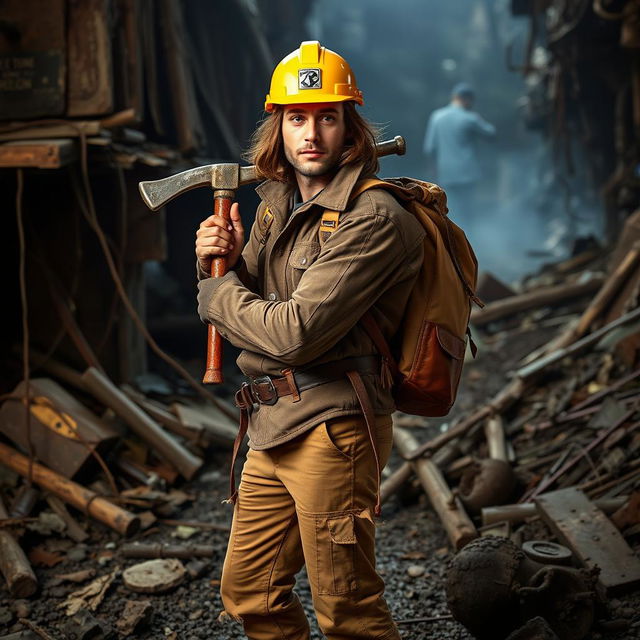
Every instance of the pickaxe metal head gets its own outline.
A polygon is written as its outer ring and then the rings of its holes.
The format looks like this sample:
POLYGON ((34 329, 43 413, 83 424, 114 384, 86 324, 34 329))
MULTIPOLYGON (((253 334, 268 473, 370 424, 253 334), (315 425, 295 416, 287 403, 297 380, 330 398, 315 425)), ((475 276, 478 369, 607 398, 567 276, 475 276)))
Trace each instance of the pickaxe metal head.
POLYGON ((254 166, 243 166, 233 163, 220 163, 192 168, 177 174, 156 181, 144 181, 139 183, 139 189, 144 201, 151 210, 157 210, 176 197, 189 190, 200 187, 207 186, 211 187, 215 190, 226 190, 235 191, 239 186, 255 182, 259 180, 254 166))
MULTIPOLYGON (((157 210, 176 197, 189 190, 200 187, 209 186, 215 191, 223 190, 228 191, 234 191, 240 186, 261 180, 258 175, 255 166, 243 166, 233 163, 220 163, 192 168, 172 176, 153 181, 144 181, 139 183, 139 189, 144 201, 151 210, 157 210)), ((405 141, 401 136, 397 136, 393 139, 376 144, 378 157, 393 154, 401 155, 405 154, 405 141)))

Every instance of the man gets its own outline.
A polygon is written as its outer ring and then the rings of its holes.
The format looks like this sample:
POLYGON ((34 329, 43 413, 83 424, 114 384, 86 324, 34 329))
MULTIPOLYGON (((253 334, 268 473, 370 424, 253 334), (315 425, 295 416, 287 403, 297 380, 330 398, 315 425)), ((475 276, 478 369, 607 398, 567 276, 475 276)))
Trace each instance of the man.
POLYGON ((454 87, 450 104, 433 112, 428 120, 423 149, 425 154, 435 158, 438 184, 446 191, 451 218, 463 227, 466 232, 471 232, 475 224, 477 216, 475 197, 476 186, 481 178, 481 170, 476 148, 477 138, 493 138, 496 132, 495 127, 472 110, 475 94, 471 86, 465 83, 460 83, 454 87))
POLYGON ((374 132, 354 107, 364 102, 351 70, 344 58, 314 42, 304 42, 275 68, 265 106, 269 114, 256 131, 248 157, 267 180, 256 189, 262 200, 246 246, 238 205, 232 205, 230 225, 217 215, 207 218, 197 231, 196 250, 199 273, 199 315, 242 351, 236 362, 252 383, 235 396, 248 424, 249 449, 235 503, 233 525, 222 576, 221 594, 226 614, 242 622, 251 640, 309 639, 309 625, 294 589, 295 576, 306 563, 318 624, 328 639, 395 639, 400 638, 382 595, 385 586, 375 570, 373 510, 379 503, 380 471, 391 453, 393 398, 381 375, 384 365, 358 319, 370 307, 387 340, 395 333, 423 258, 421 225, 386 191, 375 188, 356 196, 358 181, 377 172, 374 132), (213 256, 226 256, 231 270, 221 278, 207 278, 213 256))

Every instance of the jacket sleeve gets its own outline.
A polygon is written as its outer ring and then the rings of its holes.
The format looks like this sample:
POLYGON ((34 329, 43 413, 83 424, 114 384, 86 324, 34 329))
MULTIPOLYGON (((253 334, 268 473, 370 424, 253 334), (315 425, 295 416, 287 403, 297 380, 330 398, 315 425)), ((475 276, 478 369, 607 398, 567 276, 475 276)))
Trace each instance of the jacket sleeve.
POLYGON ((429 119, 428 122, 423 143, 423 153, 428 156, 434 154, 436 150, 436 144, 435 121, 434 115, 432 114, 429 119))
POLYGON ((293 366, 300 366, 322 355, 344 336, 356 323, 364 312, 391 286, 399 280, 416 274, 422 262, 422 236, 417 236, 410 247, 404 246, 400 232, 389 217, 374 212, 345 218, 324 245, 317 259, 304 273, 290 301, 265 301, 244 287, 235 274, 231 273, 201 286, 199 314, 203 319, 214 324, 223 336, 240 348, 263 354, 293 366))
POLYGON ((493 138, 496 133, 496 129, 494 125, 482 118, 479 114, 475 113, 474 116, 473 122, 477 133, 487 138, 493 138))

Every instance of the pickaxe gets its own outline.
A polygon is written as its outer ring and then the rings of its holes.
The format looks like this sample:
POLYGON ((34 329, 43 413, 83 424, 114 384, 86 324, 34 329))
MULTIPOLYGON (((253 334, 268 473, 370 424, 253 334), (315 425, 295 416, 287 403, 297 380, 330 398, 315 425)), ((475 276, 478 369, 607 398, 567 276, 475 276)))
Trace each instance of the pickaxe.
MULTIPOLYGON (((157 210, 176 197, 189 190, 200 187, 208 186, 213 189, 214 205, 214 213, 229 221, 231 205, 239 186, 259 181, 261 177, 257 174, 255 166, 243 166, 233 163, 220 163, 193 168, 161 180, 139 182, 139 189, 144 201, 151 210, 157 210)), ((202 382, 207 384, 223 382, 222 367, 222 338, 213 325, 208 324, 208 336, 206 370, 202 382)), ((394 139, 377 144, 378 157, 395 154, 403 155, 406 149, 404 139, 397 135, 394 139)), ((225 255, 213 258, 211 265, 211 277, 222 277, 227 271, 227 259, 225 255)))

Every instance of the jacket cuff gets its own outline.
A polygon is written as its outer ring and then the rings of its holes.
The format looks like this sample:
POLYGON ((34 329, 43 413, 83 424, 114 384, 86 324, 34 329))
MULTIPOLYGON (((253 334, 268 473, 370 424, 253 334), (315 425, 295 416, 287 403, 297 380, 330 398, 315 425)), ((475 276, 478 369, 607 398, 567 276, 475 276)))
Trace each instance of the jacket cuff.
MULTIPOLYGON (((200 281, 211 277, 210 273, 203 270, 198 260, 196 260, 196 273, 198 281, 200 281)), ((237 272, 245 265, 244 258, 240 255, 234 266, 227 271, 232 271, 237 272)))
POLYGON ((237 275, 234 271, 230 271, 221 277, 210 277, 199 281, 198 286, 199 292, 197 297, 198 301, 198 314, 202 322, 206 323, 210 322, 209 315, 209 310, 214 296, 218 288, 225 282, 232 281, 237 284, 241 284, 237 275))

